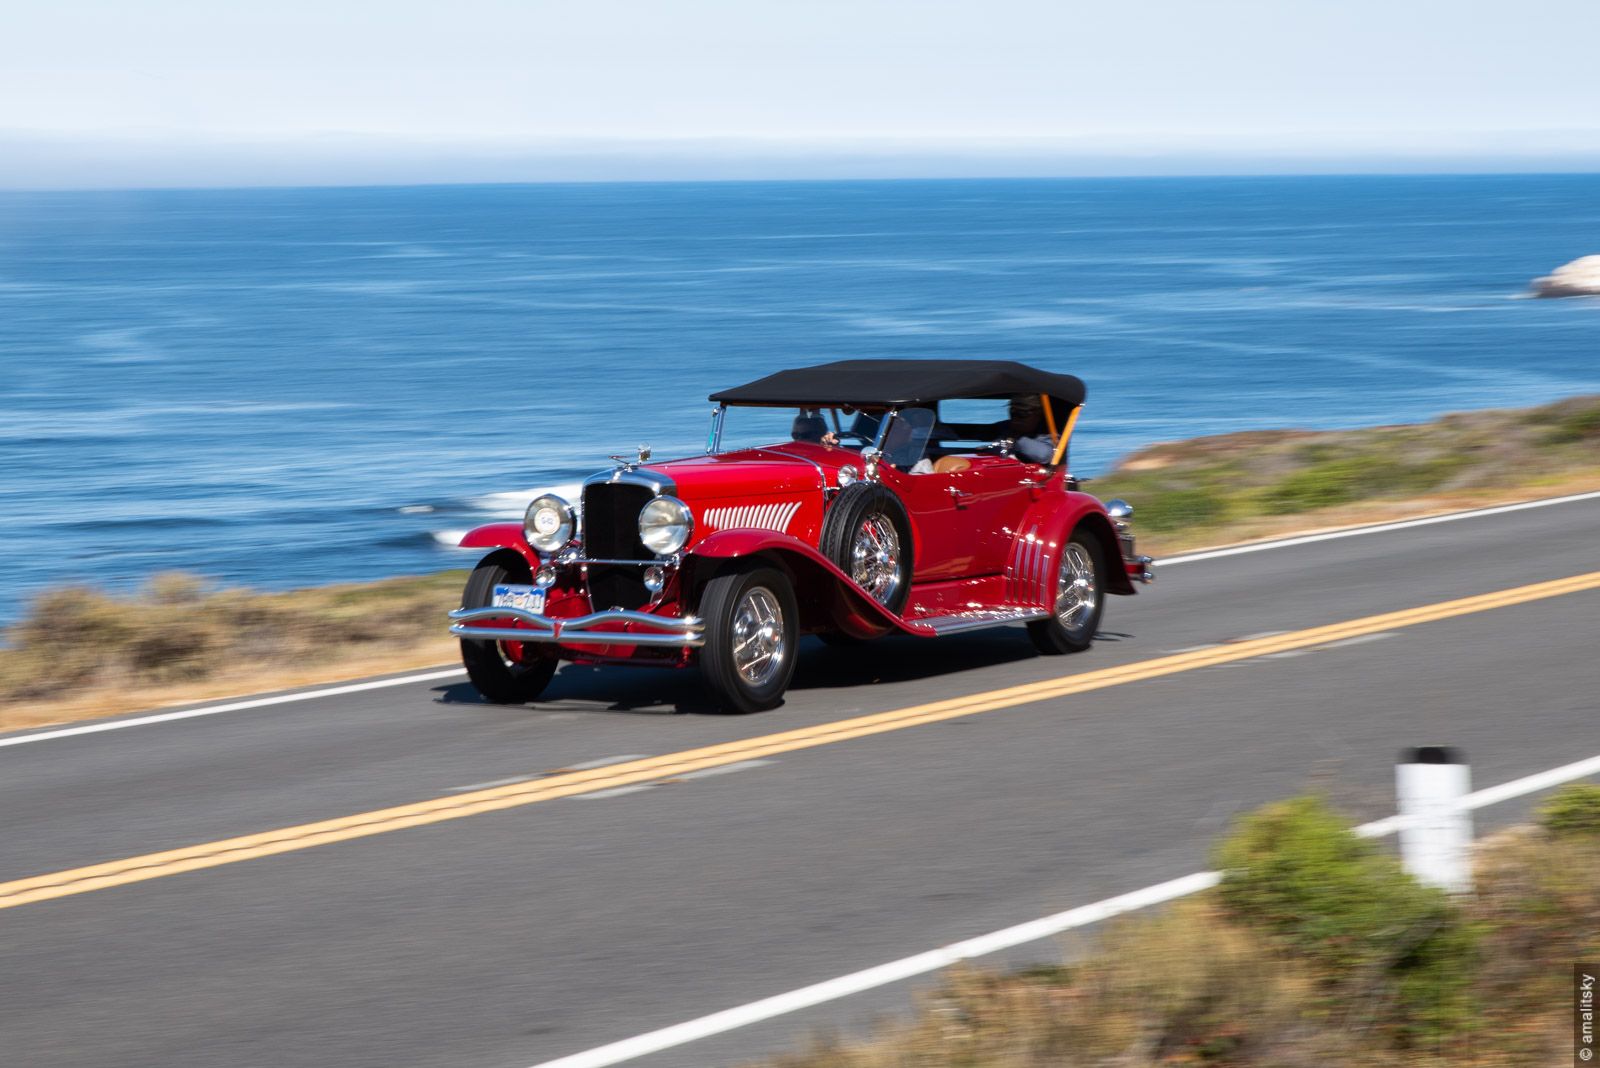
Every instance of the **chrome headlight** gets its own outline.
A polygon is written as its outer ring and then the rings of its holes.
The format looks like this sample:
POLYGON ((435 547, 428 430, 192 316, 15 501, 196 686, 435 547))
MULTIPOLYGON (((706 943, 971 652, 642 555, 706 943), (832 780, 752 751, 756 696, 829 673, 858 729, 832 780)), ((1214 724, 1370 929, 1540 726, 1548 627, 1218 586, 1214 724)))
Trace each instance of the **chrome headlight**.
POLYGON ((572 508, 563 498, 550 494, 535 498, 530 504, 524 516, 524 531, 529 544, 540 551, 548 553, 554 552, 566 544, 572 537, 574 514, 572 508))
POLYGON ((837 472, 837 486, 842 489, 850 485, 858 480, 859 474, 856 468, 853 465, 847 464, 839 468, 837 472))
POLYGON ((687 543, 693 528, 693 518, 688 506, 676 498, 669 496, 659 496, 648 502, 639 514, 639 529, 640 539, 647 548, 659 555, 669 555, 678 551, 687 543))

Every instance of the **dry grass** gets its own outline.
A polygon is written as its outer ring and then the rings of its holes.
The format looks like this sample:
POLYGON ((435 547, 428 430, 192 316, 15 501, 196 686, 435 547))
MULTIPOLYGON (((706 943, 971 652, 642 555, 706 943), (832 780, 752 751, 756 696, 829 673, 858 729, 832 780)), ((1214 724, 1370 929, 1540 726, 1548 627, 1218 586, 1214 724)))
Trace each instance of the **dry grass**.
POLYGON ((277 593, 213 589, 193 576, 170 574, 156 577, 132 597, 112 597, 87 589, 63 589, 38 598, 27 617, 9 631, 10 648, 0 649, 0 728, 10 729, 387 672, 453 661, 456 645, 444 633, 445 613, 458 604, 465 572, 453 572, 277 593))
POLYGON ((1393 970, 1336 972, 1326 955, 1285 939, 1277 931, 1228 909, 1216 892, 1185 900, 1159 913, 1132 916, 1114 924, 1077 961, 1058 967, 1004 975, 964 967, 947 974, 940 989, 921 1000, 913 1019, 854 1042, 822 1036, 806 1052, 772 1059, 765 1068, 1130 1068, 1147 1065, 1230 1066, 1260 1068, 1481 1068, 1566 1063, 1570 1055, 1570 988, 1573 962, 1600 957, 1600 839, 1558 836, 1527 827, 1481 843, 1475 894, 1453 906, 1449 922, 1464 936, 1462 989, 1449 994, 1471 1010, 1425 1036, 1391 1026, 1401 986, 1393 970))
POLYGON ((1600 397, 1580 397, 1533 409, 1458 413, 1424 424, 1324 432, 1296 431, 1245 432, 1153 446, 1127 457, 1113 471, 1087 487, 1103 498, 1122 497, 1134 502, 1141 541, 1156 556, 1203 546, 1427 515, 1475 507, 1600 489, 1600 397))

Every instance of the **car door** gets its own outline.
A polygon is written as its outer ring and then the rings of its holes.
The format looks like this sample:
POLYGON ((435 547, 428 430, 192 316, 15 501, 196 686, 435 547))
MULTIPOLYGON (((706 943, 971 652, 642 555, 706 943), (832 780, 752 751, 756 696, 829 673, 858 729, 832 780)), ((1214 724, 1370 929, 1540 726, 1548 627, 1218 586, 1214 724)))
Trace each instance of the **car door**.
POLYGON ((958 507, 958 498, 953 492, 956 476, 947 474, 905 474, 895 472, 884 479, 899 496, 906 508, 913 526, 914 552, 913 581, 918 582, 939 581, 964 577, 971 574, 977 552, 966 513, 958 507))
POLYGON ((973 456, 966 470, 950 476, 954 481, 957 523, 965 530, 973 548, 970 573, 976 575, 998 574, 1004 570, 1018 529, 1035 496, 1029 485, 1043 480, 1045 469, 1010 457, 994 456, 973 456))

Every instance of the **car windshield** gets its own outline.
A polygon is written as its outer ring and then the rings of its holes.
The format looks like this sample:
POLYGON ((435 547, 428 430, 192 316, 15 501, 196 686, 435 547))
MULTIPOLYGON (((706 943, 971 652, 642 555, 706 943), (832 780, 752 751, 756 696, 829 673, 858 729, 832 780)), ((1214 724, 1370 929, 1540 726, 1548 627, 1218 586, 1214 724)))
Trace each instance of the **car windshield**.
POLYGON ((749 407, 734 406, 725 409, 719 451, 724 452, 796 441, 821 444, 830 435, 829 443, 856 450, 874 442, 883 413, 862 411, 843 406, 814 408, 749 407))

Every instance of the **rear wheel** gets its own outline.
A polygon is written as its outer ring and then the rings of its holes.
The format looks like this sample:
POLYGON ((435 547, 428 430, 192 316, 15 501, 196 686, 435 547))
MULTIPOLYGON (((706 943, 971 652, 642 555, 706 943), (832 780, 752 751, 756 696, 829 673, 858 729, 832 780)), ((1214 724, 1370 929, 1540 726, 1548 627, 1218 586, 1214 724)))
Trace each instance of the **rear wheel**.
MULTIPOLYGON (((474 687, 486 701, 501 704, 520 704, 535 700, 548 685, 558 666, 557 658, 535 644, 462 639, 460 643, 463 664, 474 687)), ((470 575, 463 593, 462 606, 466 608, 488 607, 492 602, 494 586, 502 583, 525 584, 532 581, 527 566, 521 559, 497 554, 483 559, 470 575)))
POLYGON ((1104 607, 1103 554, 1098 539, 1080 529, 1063 548, 1057 571, 1053 612, 1050 618, 1029 623, 1028 630, 1031 639, 1040 652, 1050 655, 1081 651, 1092 645, 1104 607))
POLYGON ((705 628, 700 663, 703 679, 719 711, 743 713, 769 709, 780 703, 793 675, 798 644, 798 613, 794 595, 787 576, 772 568, 747 565, 718 574, 709 581, 701 597, 700 612, 705 628))

